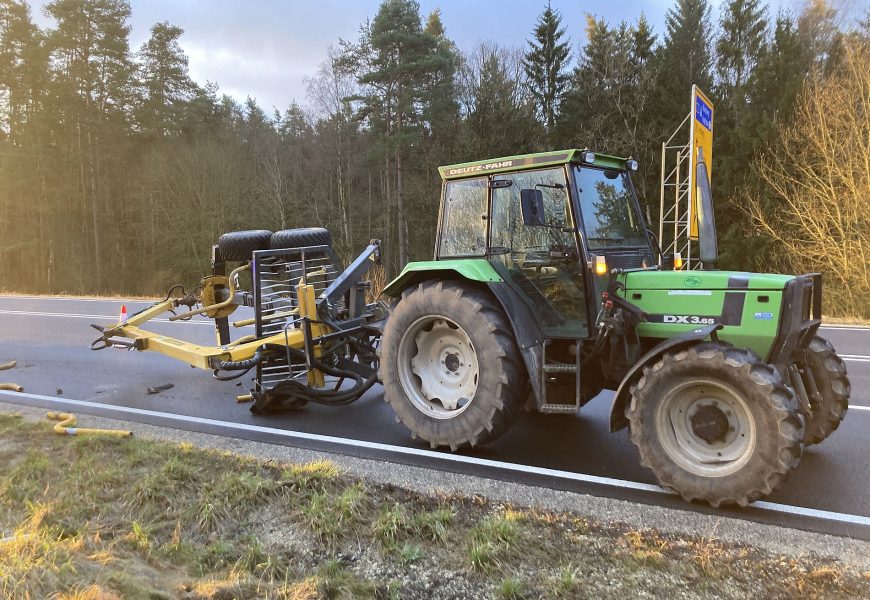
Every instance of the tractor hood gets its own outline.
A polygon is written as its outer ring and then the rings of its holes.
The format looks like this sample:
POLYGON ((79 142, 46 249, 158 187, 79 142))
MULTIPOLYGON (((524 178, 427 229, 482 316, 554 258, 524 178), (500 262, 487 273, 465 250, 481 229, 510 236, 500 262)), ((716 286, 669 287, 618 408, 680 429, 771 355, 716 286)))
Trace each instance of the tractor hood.
POLYGON ((618 276, 628 290, 718 290, 741 289, 778 291, 783 290, 787 282, 795 277, 788 275, 768 274, 728 271, 649 271, 631 272, 618 276))

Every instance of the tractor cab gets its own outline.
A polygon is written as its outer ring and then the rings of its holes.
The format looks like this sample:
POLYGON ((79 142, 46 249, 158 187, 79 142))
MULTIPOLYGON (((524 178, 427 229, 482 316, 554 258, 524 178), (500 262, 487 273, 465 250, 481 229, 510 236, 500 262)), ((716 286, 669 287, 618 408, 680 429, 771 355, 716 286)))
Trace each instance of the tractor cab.
POLYGON ((522 156, 443 167, 441 173, 444 179, 436 254, 437 261, 478 257, 487 259, 502 278, 515 284, 535 311, 545 337, 581 339, 590 336, 606 280, 603 276, 612 268, 641 268, 655 265, 655 257, 629 172, 635 161, 582 151, 568 151, 522 156))
POLYGON ((542 343, 540 395, 548 399, 540 406, 546 411, 574 411, 588 394, 579 392, 580 345, 596 333, 595 322, 611 269, 649 268, 657 262, 629 173, 638 164, 633 160, 593 153, 587 150, 568 150, 442 167, 443 186, 436 254, 436 261, 484 259, 521 298, 529 311, 517 310, 514 319, 534 318, 542 343), (528 313, 528 317, 519 317, 519 312, 528 313))

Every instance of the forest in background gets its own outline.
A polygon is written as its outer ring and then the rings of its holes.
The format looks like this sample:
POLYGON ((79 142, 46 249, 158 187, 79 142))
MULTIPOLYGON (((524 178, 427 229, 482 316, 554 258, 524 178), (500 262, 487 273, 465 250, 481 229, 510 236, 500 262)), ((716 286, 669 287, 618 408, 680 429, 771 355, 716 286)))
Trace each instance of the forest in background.
POLYGON ((0 289, 31 292, 155 294, 178 282, 193 284, 207 269, 211 246, 225 230, 325 226, 332 231, 339 254, 349 258, 374 237, 384 240, 389 274, 408 261, 432 256, 440 185, 438 165, 559 148, 587 147, 640 160, 635 182, 654 224, 657 220, 661 144, 686 115, 693 82, 708 92, 716 106, 713 186, 723 268, 825 271, 829 313, 870 316, 870 166, 870 51, 870 13, 857 18, 823 0, 813 0, 774 14, 762 0, 724 0, 715 20, 709 0, 676 0, 666 13, 665 31, 655 32, 644 17, 613 24, 581 12, 563 15, 545 5, 527 40, 498 40, 461 50, 452 42, 437 10, 424 16, 414 0, 383 0, 375 17, 361 24, 358 39, 335 41, 325 62, 307 80, 307 99, 268 113, 253 100, 228 97, 213 83, 192 81, 180 42, 184 31, 168 22, 154 24, 149 41, 134 50, 129 43, 131 5, 125 0, 53 0, 43 7, 54 23, 49 29, 36 26, 23 0, 0 1, 0 289))

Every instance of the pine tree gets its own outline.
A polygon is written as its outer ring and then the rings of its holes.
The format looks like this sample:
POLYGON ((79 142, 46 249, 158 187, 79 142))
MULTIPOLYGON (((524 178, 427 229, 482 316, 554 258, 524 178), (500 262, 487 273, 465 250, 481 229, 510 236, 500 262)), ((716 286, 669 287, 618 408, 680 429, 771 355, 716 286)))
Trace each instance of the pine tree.
POLYGON ((151 38, 139 50, 139 77, 141 89, 141 97, 136 111, 140 129, 144 132, 160 136, 177 131, 179 126, 179 118, 195 87, 188 74, 188 60, 180 46, 178 40, 183 33, 182 29, 167 22, 160 22, 151 27, 151 38))
POLYGON ((425 92, 423 116, 428 125, 428 131, 438 137, 438 133, 445 133, 455 126, 458 115, 455 80, 459 57, 455 44, 447 37, 441 17, 441 9, 436 9, 428 15, 424 32, 435 40, 435 46, 427 69, 428 73, 425 92))
POLYGON ((656 111, 664 130, 671 131, 678 126, 688 112, 692 85, 696 84, 709 94, 713 83, 711 48, 713 42, 711 33, 710 8, 707 0, 677 0, 676 6, 666 12, 666 30, 662 51, 661 75, 657 95, 661 104, 660 108, 656 111))
MULTIPOLYGON (((355 49, 350 49, 350 62, 355 64, 360 83, 370 91, 363 96, 364 112, 372 124, 384 127, 387 140, 384 165, 386 178, 391 179, 393 164, 395 168, 395 221, 397 229, 398 265, 406 264, 409 254, 408 216, 406 211, 403 154, 413 140, 421 137, 423 125, 423 108, 427 103, 427 83, 431 80, 433 72, 447 66, 439 52, 438 38, 423 30, 418 3, 414 0, 384 0, 369 27, 364 28, 362 39, 355 49)), ((388 212, 391 207, 389 187, 387 187, 388 212)))
POLYGON ((718 79, 715 87, 716 107, 715 142, 716 146, 714 191, 718 192, 717 220, 723 242, 721 257, 723 264, 741 265, 747 263, 744 254, 748 247, 742 240, 748 221, 735 192, 746 177, 760 141, 749 113, 760 108, 751 102, 752 74, 765 53, 767 28, 765 9, 757 0, 731 0, 723 9, 720 21, 720 33, 716 44, 717 52, 716 68, 718 79))
POLYGON ((656 159, 650 156, 650 150, 657 147, 660 137, 649 114, 659 70, 655 49, 655 38, 647 21, 642 15, 634 26, 623 23, 611 29, 604 20, 587 15, 586 42, 582 49, 580 61, 572 76, 570 88, 566 93, 561 117, 558 123, 558 135, 562 146, 587 147, 640 159, 643 171, 637 179, 642 195, 647 187, 648 173, 655 169, 656 159))
POLYGON ((546 8, 540 15, 533 33, 534 39, 528 41, 529 48, 524 58, 524 67, 530 91, 535 101, 539 115, 548 132, 552 132, 558 112, 560 102, 569 80, 567 69, 570 53, 570 40, 561 41, 566 31, 561 26, 562 18, 558 11, 553 10, 549 2, 546 8))
POLYGON ((735 114, 735 119, 739 122, 740 114, 747 100, 747 84, 751 74, 765 50, 767 29, 766 10, 759 0, 731 0, 722 15, 720 23, 721 32, 716 44, 717 55, 718 95, 720 101, 725 101, 735 114))
POLYGON ((469 160, 490 157, 504 156, 532 151, 541 128, 535 117, 533 104, 525 93, 525 83, 521 78, 523 72, 522 59, 507 50, 484 42, 472 53, 465 56, 461 70, 463 85, 464 110, 466 115, 461 155, 469 160))
POLYGON ((20 142, 22 131, 33 112, 40 92, 44 92, 44 87, 47 74, 47 61, 42 46, 43 38, 37 27, 32 22, 28 5, 17 0, 0 0, 0 93, 5 93, 5 109, 0 115, 0 139, 7 135, 12 142, 20 142))
POLYGON ((104 255, 105 249, 110 247, 114 232, 103 223, 119 207, 110 202, 112 186, 120 183, 114 176, 123 167, 121 153, 105 151, 119 142, 126 130, 132 95, 131 75, 134 69, 129 55, 130 5, 126 0, 55 0, 45 6, 46 12, 57 21, 57 27, 50 33, 49 44, 53 61, 59 68, 53 75, 58 97, 58 108, 65 128, 65 139, 74 141, 65 150, 76 165, 67 175, 73 181, 77 180, 83 229, 90 232, 92 243, 90 253, 95 289, 101 289, 103 284, 102 274, 104 267, 112 267, 112 259, 104 255))

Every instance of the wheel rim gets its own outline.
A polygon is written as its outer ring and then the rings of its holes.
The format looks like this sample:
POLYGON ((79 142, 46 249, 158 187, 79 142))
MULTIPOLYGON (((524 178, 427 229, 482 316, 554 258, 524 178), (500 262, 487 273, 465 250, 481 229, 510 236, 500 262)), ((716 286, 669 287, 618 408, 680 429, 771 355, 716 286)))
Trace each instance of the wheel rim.
POLYGON ((756 444, 756 425, 749 406, 741 394, 725 383, 709 379, 686 381, 672 388, 659 404, 656 411, 656 431, 665 451, 671 459, 681 467, 694 474, 709 477, 720 477, 729 475, 740 469, 750 459, 756 444))
POLYGON ((443 316, 433 315, 418 319, 404 333, 399 343, 397 365, 399 379, 405 393, 415 407, 427 416, 442 419, 454 418, 468 409, 473 400, 478 385, 479 369, 475 348, 464 329, 453 321, 443 316))

